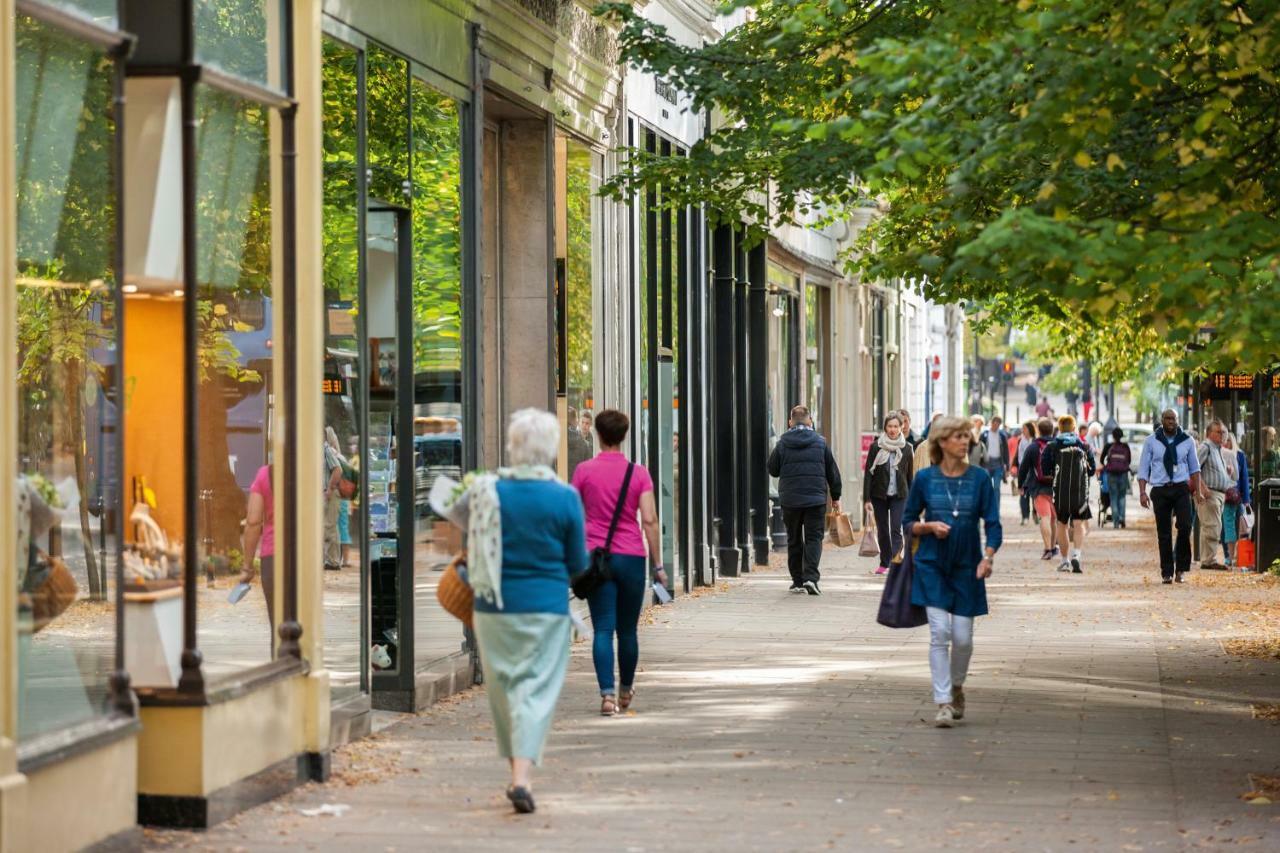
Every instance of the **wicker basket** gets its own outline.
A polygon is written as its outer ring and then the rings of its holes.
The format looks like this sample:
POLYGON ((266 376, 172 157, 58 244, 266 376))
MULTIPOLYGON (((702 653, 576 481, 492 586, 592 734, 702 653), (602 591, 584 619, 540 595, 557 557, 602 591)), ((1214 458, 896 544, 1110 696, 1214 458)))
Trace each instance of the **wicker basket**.
POLYGON ((436 593, 438 601, 446 611, 464 623, 468 628, 472 627, 472 619, 474 599, 473 592, 464 577, 466 561, 466 551, 458 553, 450 562, 440 579, 436 593))

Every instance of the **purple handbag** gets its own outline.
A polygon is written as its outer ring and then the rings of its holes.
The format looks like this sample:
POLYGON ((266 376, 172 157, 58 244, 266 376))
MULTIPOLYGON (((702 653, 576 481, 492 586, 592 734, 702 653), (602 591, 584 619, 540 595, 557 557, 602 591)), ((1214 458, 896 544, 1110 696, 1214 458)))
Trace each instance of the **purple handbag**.
POLYGON ((908 533, 905 537, 902 562, 890 566, 883 590, 877 618, 879 624, 892 628, 914 628, 927 624, 928 619, 924 608, 911 604, 911 595, 914 572, 914 564, 912 535, 908 533))

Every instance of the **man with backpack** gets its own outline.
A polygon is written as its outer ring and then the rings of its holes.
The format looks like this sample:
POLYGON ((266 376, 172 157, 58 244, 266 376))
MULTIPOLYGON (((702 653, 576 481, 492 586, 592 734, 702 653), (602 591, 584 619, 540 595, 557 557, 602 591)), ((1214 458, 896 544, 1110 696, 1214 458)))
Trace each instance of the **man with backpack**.
POLYGON ((1092 516, 1089 504, 1091 481, 1098 469, 1091 447, 1077 435, 1075 418, 1069 414, 1058 418, 1059 435, 1045 448, 1049 458, 1041 467, 1052 471, 1052 492, 1058 544, 1062 550, 1059 572, 1082 573, 1081 562, 1083 546, 1087 530, 1087 522, 1092 516), (1069 542, 1071 547, 1069 553, 1066 549, 1069 542))
POLYGON ((1018 469, 1018 485, 1031 501, 1041 531, 1044 547, 1041 560, 1051 560, 1058 550, 1054 547, 1054 513, 1052 499, 1052 468, 1046 471, 1043 466, 1046 459, 1046 449, 1051 440, 1054 427, 1053 423, 1048 417, 1042 417, 1036 423, 1036 438, 1025 451, 1018 469))

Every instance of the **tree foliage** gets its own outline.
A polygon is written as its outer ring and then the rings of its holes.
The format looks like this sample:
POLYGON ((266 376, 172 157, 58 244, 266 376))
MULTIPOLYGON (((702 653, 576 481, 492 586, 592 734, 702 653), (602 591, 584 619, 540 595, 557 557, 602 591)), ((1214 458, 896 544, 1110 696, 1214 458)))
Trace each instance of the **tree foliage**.
POLYGON ((1277 89, 1279 1, 1155 0, 739 0, 751 19, 712 45, 685 48, 622 2, 601 8, 622 22, 621 40, 628 60, 669 80, 724 120, 682 160, 639 156, 607 188, 616 198, 660 182, 673 204, 704 203, 721 219, 747 218, 756 230, 819 213, 838 217, 855 206, 879 203, 887 210, 865 233, 859 265, 871 277, 928 276, 927 295, 942 301, 964 300, 999 321, 1041 324, 1079 355, 1099 354, 1128 372, 1152 351, 1237 369, 1270 369, 1280 348, 1280 315, 1270 310, 1280 265, 1277 183, 1280 178, 1280 93, 1277 89), (1210 346, 1195 353, 1185 348, 1208 326, 1216 331, 1210 346))

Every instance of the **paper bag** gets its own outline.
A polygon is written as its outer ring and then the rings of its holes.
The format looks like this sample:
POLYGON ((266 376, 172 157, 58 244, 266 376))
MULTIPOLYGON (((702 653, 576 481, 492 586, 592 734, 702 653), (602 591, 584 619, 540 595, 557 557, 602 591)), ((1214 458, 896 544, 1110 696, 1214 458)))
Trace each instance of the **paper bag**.
POLYGON ((848 547, 854 545, 856 540, 848 516, 838 511, 830 511, 827 517, 827 527, 832 544, 836 547, 848 547))
POLYGON ((863 534, 859 549, 859 555, 865 557, 880 557, 880 550, 874 524, 868 524, 863 534))

